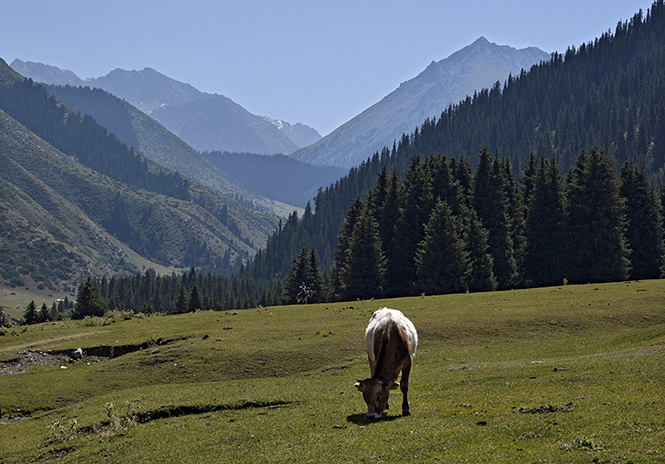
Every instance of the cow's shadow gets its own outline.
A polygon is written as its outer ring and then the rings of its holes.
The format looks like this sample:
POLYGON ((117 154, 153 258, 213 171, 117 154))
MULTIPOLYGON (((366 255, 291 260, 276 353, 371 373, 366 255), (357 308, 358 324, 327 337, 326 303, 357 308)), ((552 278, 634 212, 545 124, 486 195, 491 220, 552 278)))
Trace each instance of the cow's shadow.
POLYGON ((388 422, 396 420, 403 417, 402 415, 384 415, 379 419, 369 419, 365 417, 365 414, 355 414, 347 416, 346 420, 351 423, 362 426, 374 424, 378 424, 384 422, 388 422))

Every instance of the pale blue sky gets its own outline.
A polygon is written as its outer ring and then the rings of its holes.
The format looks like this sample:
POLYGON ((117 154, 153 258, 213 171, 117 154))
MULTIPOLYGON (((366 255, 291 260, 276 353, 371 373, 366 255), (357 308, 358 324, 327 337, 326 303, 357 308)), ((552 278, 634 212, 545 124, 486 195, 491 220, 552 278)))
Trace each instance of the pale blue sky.
POLYGON ((652 0, 433 0, 333 1, 193 0, 181 1, 159 0, 0 0, 0 57, 9 63, 16 58, 44 63, 73 71, 82 78, 103 76, 115 68, 138 69, 148 67, 207 92, 224 94, 255 114, 307 124, 326 135, 423 70, 431 61, 439 61, 484 35, 489 41, 519 48, 534 46, 548 52, 565 51, 568 46, 588 42, 652 5, 652 0))

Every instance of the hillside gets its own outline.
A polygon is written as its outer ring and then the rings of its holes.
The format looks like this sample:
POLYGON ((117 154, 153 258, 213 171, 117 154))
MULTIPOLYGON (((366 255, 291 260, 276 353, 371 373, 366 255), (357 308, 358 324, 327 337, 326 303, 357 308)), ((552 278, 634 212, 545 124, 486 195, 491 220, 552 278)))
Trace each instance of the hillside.
POLYGON ((48 95, 42 87, 26 81, 0 61, 0 106, 2 112, 2 158, 3 210, 2 281, 9 286, 43 286, 54 291, 70 291, 84 275, 134 272, 146 266, 177 267, 201 266, 227 273, 237 261, 253 254, 275 226, 275 218, 257 212, 235 200, 221 195, 146 160, 129 149, 88 117, 82 117, 48 95), (5 111, 10 111, 35 130, 30 130, 5 111))
MULTIPOLYGON (((255 190, 244 188, 210 163, 207 159, 157 122, 126 101, 98 88, 49 85, 47 90, 78 112, 90 115, 110 132, 114 134, 126 145, 134 148, 147 158, 162 166, 172 170, 224 194, 233 196, 263 212, 269 212, 281 217, 287 217, 295 208, 290 204, 286 204, 273 196, 267 197, 255 190)), ((314 192, 307 199, 313 198, 314 192)))
POLYGON ((220 264, 227 251, 231 258, 250 255, 253 251, 208 211, 192 203, 126 186, 77 163, 70 157, 58 151, 1 111, 0 126, 2 205, 2 282, 9 286, 49 288, 53 291, 73 294, 75 285, 87 275, 122 274, 139 270, 145 266, 162 267, 187 267, 183 260, 193 245, 207 249, 206 259, 216 256, 220 264))
POLYGON ((183 315, 133 317, 119 312, 83 321, 62 321, 6 330, 0 338, 0 461, 9 464, 49 461, 90 464, 114 462, 255 463, 443 462, 506 463, 546 461, 552 463, 614 462, 661 463, 665 454, 665 424, 662 417, 665 352, 665 280, 441 296, 263 308, 241 311, 206 311, 183 315), (366 421, 367 407, 353 383, 369 375, 363 335, 372 312, 384 305, 402 310, 418 330, 419 342, 410 379, 411 417, 400 416, 400 390, 390 393, 391 406, 381 421, 366 421), (84 353, 80 361, 71 356, 78 347, 84 353))
POLYGON ((424 71, 414 78, 401 84, 399 88, 319 141, 292 154, 294 158, 311 163, 347 167, 357 166, 375 152, 399 139, 403 133, 410 133, 427 118, 438 117, 450 104, 455 104, 483 88, 491 87, 496 81, 505 81, 509 75, 518 75, 522 69, 528 70, 533 65, 549 59, 549 54, 533 47, 520 50, 491 43, 483 37, 443 60, 431 63, 424 71))

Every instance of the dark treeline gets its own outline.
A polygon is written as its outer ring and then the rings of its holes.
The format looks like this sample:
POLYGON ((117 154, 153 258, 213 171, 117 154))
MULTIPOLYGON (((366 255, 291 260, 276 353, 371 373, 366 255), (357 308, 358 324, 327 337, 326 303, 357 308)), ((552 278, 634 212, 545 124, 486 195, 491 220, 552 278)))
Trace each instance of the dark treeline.
POLYGON ((627 161, 617 173, 615 162, 594 148, 580 153, 565 179, 554 160, 532 156, 520 176, 512 174, 509 160, 482 150, 477 168, 473 171, 467 158, 451 159, 442 156, 414 157, 404 179, 384 168, 365 198, 353 201, 339 236, 333 268, 322 276, 316 249, 302 248, 290 261, 287 279, 255 280, 247 267, 231 277, 200 273, 193 269, 183 275, 157 276, 151 271, 133 276, 88 281, 80 286, 76 316, 101 315, 105 308, 150 312, 180 313, 200 309, 228 309, 294 302, 300 284, 305 281, 312 292, 312 301, 347 300, 381 297, 500 289, 662 277, 665 271, 665 240, 662 203, 644 170, 627 161), (90 310, 85 301, 97 302, 90 310))
POLYGON ((582 151, 564 180, 554 159, 531 157, 521 176, 512 175, 509 161, 483 149, 476 170, 472 170, 467 159, 456 160, 438 156, 424 158, 414 157, 404 180, 384 168, 363 202, 359 198, 352 204, 339 237, 331 282, 332 298, 350 299, 435 293, 490 290, 575 283, 618 281, 630 278, 661 278, 665 270, 665 249, 661 203, 644 170, 627 161, 618 174, 613 161, 595 148, 588 152, 582 151))
POLYGON ((244 268, 231 277, 209 272, 205 273, 192 268, 186 273, 161 276, 150 270, 131 276, 116 276, 109 278, 104 277, 100 279, 89 278, 79 286, 76 305, 72 317, 81 319, 86 316, 101 316, 109 309, 115 309, 146 313, 159 312, 169 314, 192 312, 198 310, 216 310, 243 309, 263 305, 274 304, 280 300, 281 293, 279 285, 271 287, 257 285, 245 272, 244 268))

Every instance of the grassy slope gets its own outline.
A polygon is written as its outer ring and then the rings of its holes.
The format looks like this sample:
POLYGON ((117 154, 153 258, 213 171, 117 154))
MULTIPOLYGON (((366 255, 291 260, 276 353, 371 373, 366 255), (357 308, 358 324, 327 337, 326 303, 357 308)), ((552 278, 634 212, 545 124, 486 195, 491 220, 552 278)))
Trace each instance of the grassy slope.
POLYGON ((245 311, 137 318, 101 325, 67 322, 34 326, 0 337, 0 361, 11 359, 22 349, 63 349, 174 340, 109 360, 55 365, 31 365, 24 374, 0 375, 0 405, 4 418, 0 427, 0 461, 119 462, 587 462, 662 462, 665 458, 665 280, 637 282, 292 307, 264 308, 245 311), (419 329, 420 343, 411 378, 411 417, 399 417, 399 392, 392 397, 392 408, 384 420, 368 424, 363 417, 366 407, 352 383, 368 374, 363 335, 370 314, 383 304, 403 310, 419 329), (58 421, 66 427, 58 433, 48 430, 58 421), (108 415, 104 404, 114 403, 116 413, 108 415), (8 420, 8 416, 28 414, 27 420, 8 420), (138 424, 127 424, 128 407, 138 424), (70 420, 76 419, 75 433, 68 432, 70 420))

